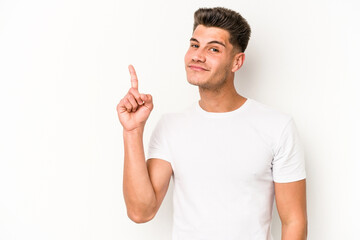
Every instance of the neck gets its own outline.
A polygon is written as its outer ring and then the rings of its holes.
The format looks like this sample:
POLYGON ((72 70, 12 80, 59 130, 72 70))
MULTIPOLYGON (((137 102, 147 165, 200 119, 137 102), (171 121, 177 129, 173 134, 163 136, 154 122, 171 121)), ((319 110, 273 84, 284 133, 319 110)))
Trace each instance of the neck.
POLYGON ((199 87, 200 98, 199 103, 201 108, 208 112, 227 112, 235 110, 240 107, 247 99, 242 96, 238 94, 234 86, 234 81, 228 81, 221 89, 206 89, 199 87))

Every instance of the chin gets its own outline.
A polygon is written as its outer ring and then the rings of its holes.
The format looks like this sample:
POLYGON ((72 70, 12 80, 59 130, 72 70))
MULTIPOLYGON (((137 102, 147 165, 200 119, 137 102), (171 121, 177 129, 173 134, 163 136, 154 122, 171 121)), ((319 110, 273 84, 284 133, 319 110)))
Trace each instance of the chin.
POLYGON ((189 77, 187 80, 189 84, 198 86, 198 82, 191 80, 189 80, 189 77))
POLYGON ((201 88, 208 88, 208 83, 206 81, 202 81, 199 79, 188 79, 188 83, 192 85, 197 86, 201 88))
POLYGON ((190 81, 187 82, 190 84, 196 86, 200 86, 200 84, 199 83, 195 83, 190 81))
POLYGON ((191 76, 187 76, 187 79, 188 83, 192 84, 193 85, 199 86, 203 81, 197 77, 191 76))

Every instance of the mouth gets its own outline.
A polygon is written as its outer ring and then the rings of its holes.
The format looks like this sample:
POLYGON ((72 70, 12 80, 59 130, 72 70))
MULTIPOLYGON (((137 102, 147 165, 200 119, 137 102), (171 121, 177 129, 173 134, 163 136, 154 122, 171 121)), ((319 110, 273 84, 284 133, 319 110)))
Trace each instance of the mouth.
POLYGON ((210 71, 200 66, 194 65, 188 65, 189 68, 195 71, 210 71))

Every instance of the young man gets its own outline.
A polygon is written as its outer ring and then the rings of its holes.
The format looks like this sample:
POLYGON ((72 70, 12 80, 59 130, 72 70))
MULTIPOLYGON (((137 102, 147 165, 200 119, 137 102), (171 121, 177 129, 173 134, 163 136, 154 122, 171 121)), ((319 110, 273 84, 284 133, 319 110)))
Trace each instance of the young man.
POLYGON ((199 87, 200 99, 183 112, 163 114, 151 135, 146 163, 143 145, 143 132, 146 121, 153 107, 151 94, 139 94, 138 89, 138 81, 133 66, 129 66, 133 86, 117 106, 118 116, 123 128, 124 145, 125 151, 123 189, 128 215, 134 222, 143 223, 152 219, 156 214, 167 191, 172 175, 174 183, 173 203, 174 211, 173 240, 191 240, 256 239, 271 240, 270 229, 274 196, 282 223, 282 240, 299 240, 306 239, 307 227, 305 170, 304 155, 293 118, 252 99, 243 97, 236 92, 234 85, 234 74, 243 64, 245 57, 244 52, 250 37, 250 27, 245 19, 234 11, 224 8, 202 9, 195 11, 195 22, 189 48, 185 56, 185 66, 188 82, 199 87))

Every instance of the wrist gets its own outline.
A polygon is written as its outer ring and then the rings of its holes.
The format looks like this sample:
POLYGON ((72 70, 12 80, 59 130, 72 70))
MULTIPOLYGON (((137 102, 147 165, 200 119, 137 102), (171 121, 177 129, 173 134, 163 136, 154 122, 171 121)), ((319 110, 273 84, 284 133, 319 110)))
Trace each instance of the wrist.
POLYGON ((144 127, 140 127, 136 128, 132 130, 126 130, 124 129, 123 131, 123 135, 126 136, 141 135, 143 135, 144 129, 144 127))

